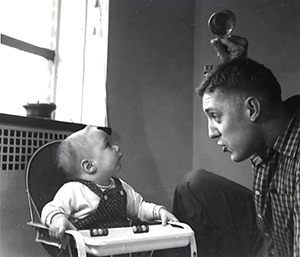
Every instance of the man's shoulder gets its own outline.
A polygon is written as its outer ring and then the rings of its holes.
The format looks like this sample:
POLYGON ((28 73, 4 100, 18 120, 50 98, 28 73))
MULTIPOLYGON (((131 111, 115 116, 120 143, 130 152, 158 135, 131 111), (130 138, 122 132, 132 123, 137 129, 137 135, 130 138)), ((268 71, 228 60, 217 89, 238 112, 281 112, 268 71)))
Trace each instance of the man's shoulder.
POLYGON ((300 95, 295 95, 291 97, 284 101, 285 106, 293 113, 297 113, 296 112, 300 113, 300 95))
POLYGON ((292 118, 289 123, 284 132, 278 137, 274 146, 274 149, 284 155, 293 157, 294 158, 298 155, 300 154, 300 146, 299 148, 300 142, 300 95, 296 95, 286 100, 284 103, 287 109, 293 114, 292 118))
POLYGON ((300 153, 300 95, 296 95, 288 99, 290 105, 290 109, 294 115, 293 114, 293 119, 291 123, 292 123, 290 129, 290 136, 288 144, 291 145, 292 148, 294 148, 294 155, 298 156, 299 159, 300 153))

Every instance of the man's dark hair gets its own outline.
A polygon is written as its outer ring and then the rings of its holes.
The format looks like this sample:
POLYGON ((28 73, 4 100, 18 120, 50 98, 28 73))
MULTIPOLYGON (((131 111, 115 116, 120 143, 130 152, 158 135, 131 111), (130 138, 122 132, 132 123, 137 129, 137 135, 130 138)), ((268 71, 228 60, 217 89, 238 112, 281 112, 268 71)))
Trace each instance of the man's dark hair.
POLYGON ((270 102, 276 102, 281 101, 281 88, 276 78, 271 71, 263 65, 255 61, 248 58, 238 58, 231 61, 223 63, 216 67, 210 74, 205 77, 200 85, 196 90, 196 92, 199 96, 203 96, 206 93, 212 93, 217 89, 223 93, 233 93, 250 95, 261 98, 270 102))

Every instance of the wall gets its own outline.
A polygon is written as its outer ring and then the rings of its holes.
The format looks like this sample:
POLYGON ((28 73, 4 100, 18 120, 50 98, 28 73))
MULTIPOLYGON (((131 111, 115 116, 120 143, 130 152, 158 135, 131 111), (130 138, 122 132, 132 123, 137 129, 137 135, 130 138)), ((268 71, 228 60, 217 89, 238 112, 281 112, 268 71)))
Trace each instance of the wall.
MULTIPOLYGON (((195 79, 194 83, 196 88, 202 78, 203 70, 203 66, 207 64, 217 64, 219 61, 213 48, 210 44, 210 40, 215 36, 208 30, 207 23, 208 19, 212 13, 226 9, 233 11, 237 19, 236 27, 233 34, 246 37, 249 41, 249 47, 248 56, 262 63, 266 66, 270 68, 277 77, 282 86, 283 96, 283 100, 292 95, 300 93, 300 78, 299 74, 300 70, 299 57, 300 29, 299 25, 300 19, 300 2, 296 0, 285 1, 279 0, 266 1, 256 0, 251 1, 245 0, 236 0, 226 1, 214 0, 204 1, 196 0, 195 29, 195 79)), ((228 154, 223 154, 220 147, 217 146, 215 141, 209 139, 207 135, 207 121, 202 111, 201 100, 195 95, 194 104, 194 158, 193 162, 195 168, 202 167, 223 175, 236 181, 248 187, 252 187, 252 179, 251 166, 249 160, 243 162, 238 164, 232 162, 228 154)))
POLYGON ((108 109, 108 119, 109 125, 113 130, 113 141, 120 146, 124 155, 122 161, 123 167, 118 176, 124 179, 130 184, 148 200, 163 204, 171 208, 174 190, 183 173, 192 169, 193 91, 193 42, 194 28, 193 24, 194 0, 188 0, 138 0, 129 0, 123 1, 111 0, 110 7, 109 42, 107 83, 108 109))

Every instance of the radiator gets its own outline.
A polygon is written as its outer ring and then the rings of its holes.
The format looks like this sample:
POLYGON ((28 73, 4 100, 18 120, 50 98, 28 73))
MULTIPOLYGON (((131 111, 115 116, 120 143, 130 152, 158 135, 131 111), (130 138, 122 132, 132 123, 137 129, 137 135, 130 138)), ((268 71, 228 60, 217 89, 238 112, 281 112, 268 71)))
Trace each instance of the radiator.
POLYGON ((48 119, 24 117, 4 114, 0 114, 0 169, 3 171, 14 171, 23 170, 25 171, 27 163, 34 152, 41 146, 46 143, 54 140, 63 139, 72 133, 85 127, 84 124, 71 123, 56 121, 48 119))

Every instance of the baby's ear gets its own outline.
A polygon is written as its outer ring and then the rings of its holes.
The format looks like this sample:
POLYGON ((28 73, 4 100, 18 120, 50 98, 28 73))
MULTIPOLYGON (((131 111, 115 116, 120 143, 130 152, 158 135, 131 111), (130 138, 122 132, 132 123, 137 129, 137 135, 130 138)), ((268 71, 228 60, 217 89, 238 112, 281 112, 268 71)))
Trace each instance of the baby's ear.
POLYGON ((82 160, 80 165, 81 169, 88 173, 90 173, 95 172, 97 168, 96 169, 96 165, 93 162, 86 159, 82 160))

